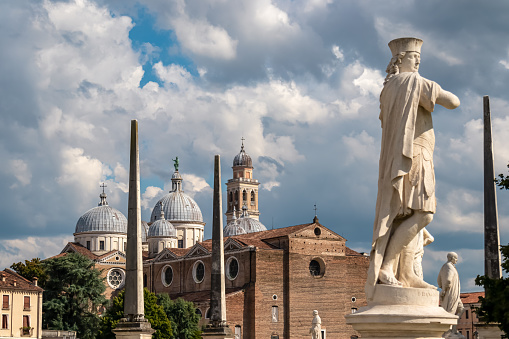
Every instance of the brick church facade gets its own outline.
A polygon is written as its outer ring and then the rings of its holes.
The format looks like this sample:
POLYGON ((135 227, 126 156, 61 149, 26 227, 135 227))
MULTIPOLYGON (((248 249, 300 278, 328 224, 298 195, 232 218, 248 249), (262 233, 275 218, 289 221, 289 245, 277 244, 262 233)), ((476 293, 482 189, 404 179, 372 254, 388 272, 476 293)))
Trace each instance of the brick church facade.
MULTIPOLYGON (((335 338, 352 338, 358 334, 345 322, 344 316, 366 305, 364 287, 369 258, 346 247, 345 239, 325 227, 315 218, 312 223, 230 237, 225 239, 226 298, 228 323, 239 337, 244 339, 267 338, 309 338, 313 310, 318 310, 321 317, 324 337, 335 338)), ((207 322, 208 316, 210 285, 211 240, 198 243, 189 249, 165 249, 157 257, 144 261, 144 274, 148 289, 156 293, 168 293, 172 299, 180 297, 194 302, 202 315, 203 322, 207 322)))

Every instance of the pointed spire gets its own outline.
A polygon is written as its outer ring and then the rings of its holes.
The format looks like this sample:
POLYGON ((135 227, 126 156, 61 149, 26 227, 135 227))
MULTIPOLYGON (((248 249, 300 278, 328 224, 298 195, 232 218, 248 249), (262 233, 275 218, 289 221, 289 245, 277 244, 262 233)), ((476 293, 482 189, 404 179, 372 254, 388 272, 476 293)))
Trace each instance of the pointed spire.
POLYGON ((160 212, 160 218, 158 219, 163 220, 165 220, 164 207, 163 209, 164 205, 162 201, 159 202, 160 212))
POLYGON ((236 222, 237 218, 236 213, 236 208, 234 205, 233 210, 232 220, 236 222))
POLYGON ((241 218, 248 217, 249 217, 248 209, 246 204, 244 204, 242 208, 242 213, 241 218))
POLYGON ((245 139, 243 136, 241 139, 242 144, 241 145, 241 152, 245 151, 244 150, 244 144, 243 143, 245 139))
POLYGON ((109 205, 108 204, 106 200, 107 195, 106 194, 104 190, 105 187, 107 187, 103 182, 103 184, 99 186, 102 187, 102 192, 99 197, 100 197, 100 201, 98 205, 99 206, 109 205))

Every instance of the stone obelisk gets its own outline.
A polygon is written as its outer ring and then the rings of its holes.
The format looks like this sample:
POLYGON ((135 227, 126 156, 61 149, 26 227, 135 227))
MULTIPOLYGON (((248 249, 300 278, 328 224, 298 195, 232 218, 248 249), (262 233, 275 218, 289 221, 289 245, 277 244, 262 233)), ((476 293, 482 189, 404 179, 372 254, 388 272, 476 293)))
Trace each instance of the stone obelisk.
POLYGON ((209 325, 204 329, 202 336, 208 338, 234 338, 231 330, 226 323, 225 279, 224 260, 223 228, 222 215, 221 180, 220 155, 215 155, 214 162, 214 182, 213 205, 213 219, 212 242, 212 258, 211 281, 210 306, 211 313, 209 325))
POLYGON ((128 339, 146 339, 151 338, 154 331, 151 327, 150 323, 144 318, 144 304, 142 252, 141 235, 141 217, 140 194, 139 154, 138 137, 138 124, 137 120, 131 120, 131 127, 130 161, 129 180, 128 217, 127 241, 126 256, 126 275, 124 303, 124 317, 113 331, 117 338, 128 339))
POLYGON ((503 276, 500 268, 501 258, 499 247, 500 243, 496 194, 494 167, 493 146, 492 135, 491 116, 489 100, 489 96, 483 96, 484 120, 484 230, 485 252, 485 276, 495 279, 499 279, 503 276))

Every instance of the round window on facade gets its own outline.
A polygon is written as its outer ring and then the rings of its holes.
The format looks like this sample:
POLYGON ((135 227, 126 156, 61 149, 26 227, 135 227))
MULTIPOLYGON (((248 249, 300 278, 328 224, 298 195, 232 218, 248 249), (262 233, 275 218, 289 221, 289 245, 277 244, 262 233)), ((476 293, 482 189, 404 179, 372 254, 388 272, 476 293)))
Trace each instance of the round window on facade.
POLYGON ((113 268, 108 272, 107 277, 107 281, 110 287, 114 289, 119 289, 123 287, 125 282, 125 272, 121 269, 117 268, 113 268))
POLYGON ((237 259, 236 258, 232 256, 233 257, 228 258, 226 265, 226 274, 228 278, 228 279, 233 280, 238 276, 239 270, 239 263, 237 259))
POLYGON ((161 279, 164 286, 166 287, 170 286, 173 280, 173 271, 171 266, 168 265, 164 267, 161 273, 161 279))
POLYGON ((321 229, 318 227, 317 226, 314 230, 314 233, 316 236, 320 236, 321 234, 321 229))
POLYGON ((325 264, 322 259, 318 258, 315 258, 309 262, 309 269, 310 273, 313 277, 318 278, 323 277, 323 276, 325 272, 325 264))
POLYGON ((205 267, 202 261, 199 260, 194 264, 193 269, 193 278, 196 283, 200 283, 203 282, 205 274, 205 267))

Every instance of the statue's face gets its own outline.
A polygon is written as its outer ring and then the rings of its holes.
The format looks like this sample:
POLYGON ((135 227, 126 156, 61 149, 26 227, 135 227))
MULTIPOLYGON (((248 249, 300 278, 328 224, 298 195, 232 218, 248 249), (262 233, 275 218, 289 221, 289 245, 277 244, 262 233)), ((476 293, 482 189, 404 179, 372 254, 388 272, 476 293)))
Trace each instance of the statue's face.
POLYGON ((451 261, 453 264, 456 264, 458 260, 458 258, 456 256, 452 256, 451 261))
POLYGON ((420 53, 416 52, 406 52, 405 56, 404 56, 400 65, 399 64, 399 69, 400 73, 403 72, 418 72, 420 61, 420 53))

